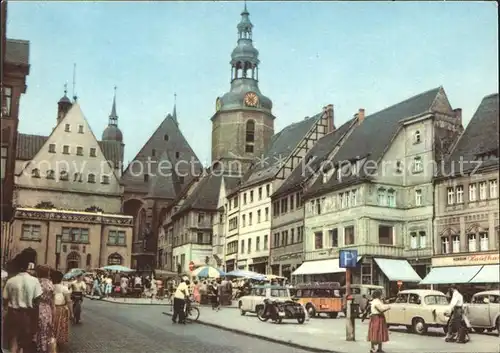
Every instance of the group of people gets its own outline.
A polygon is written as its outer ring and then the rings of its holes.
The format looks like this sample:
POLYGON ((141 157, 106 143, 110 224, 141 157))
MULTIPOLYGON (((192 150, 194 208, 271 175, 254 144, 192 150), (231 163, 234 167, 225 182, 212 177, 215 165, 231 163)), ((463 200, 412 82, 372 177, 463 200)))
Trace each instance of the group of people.
POLYGON ((10 262, 9 275, 3 287, 2 329, 4 338, 3 345, 13 353, 50 353, 58 349, 63 352, 67 347, 69 340, 69 328, 73 315, 72 294, 85 292, 85 284, 81 276, 70 285, 71 289, 62 284, 63 273, 42 265, 35 267, 34 271, 28 270, 31 260, 26 253, 21 253, 10 262))
POLYGON ((114 273, 101 271, 86 277, 88 282, 91 282, 89 294, 92 296, 105 297, 117 296, 122 297, 126 296, 149 297, 156 297, 161 294, 163 297, 163 280, 155 280, 154 276, 142 276, 136 273, 122 273, 116 272, 114 273))

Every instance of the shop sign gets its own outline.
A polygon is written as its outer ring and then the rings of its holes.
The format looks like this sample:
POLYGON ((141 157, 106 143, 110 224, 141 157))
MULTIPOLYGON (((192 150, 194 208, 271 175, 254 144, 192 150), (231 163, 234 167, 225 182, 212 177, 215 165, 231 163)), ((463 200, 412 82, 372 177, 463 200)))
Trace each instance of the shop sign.
POLYGON ((268 261, 268 257, 264 257, 266 256, 262 257, 254 258, 253 261, 254 264, 265 263, 268 261))
POLYGON ((472 265, 498 264, 500 259, 499 253, 491 253, 489 254, 480 254, 461 256, 438 257, 432 258, 432 267, 449 266, 472 265))

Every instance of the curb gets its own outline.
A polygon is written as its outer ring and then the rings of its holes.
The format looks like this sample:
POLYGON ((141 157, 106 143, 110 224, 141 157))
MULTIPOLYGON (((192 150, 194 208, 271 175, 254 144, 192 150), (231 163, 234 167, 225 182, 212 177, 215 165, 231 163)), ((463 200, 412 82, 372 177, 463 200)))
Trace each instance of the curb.
MULTIPOLYGON (((288 341, 281 340, 258 334, 253 333, 246 331, 227 327, 222 325, 200 320, 196 320, 195 323, 207 326, 238 334, 251 337, 256 338, 270 342, 279 344, 311 352, 320 353, 340 353, 342 352, 325 349, 316 348, 288 341)), ((161 313, 167 316, 172 316, 173 313, 163 312, 161 313)))
MULTIPOLYGON (((90 300, 95 300, 108 303, 124 305, 133 305, 154 306, 159 306, 161 305, 172 306, 172 303, 164 302, 143 303, 132 302, 120 301, 115 301, 103 299, 95 298, 88 296, 84 297, 90 300)), ((223 307, 226 309, 239 309, 236 307, 223 307)), ((201 307, 210 307, 210 305, 204 306, 206 305, 201 305, 201 307)))

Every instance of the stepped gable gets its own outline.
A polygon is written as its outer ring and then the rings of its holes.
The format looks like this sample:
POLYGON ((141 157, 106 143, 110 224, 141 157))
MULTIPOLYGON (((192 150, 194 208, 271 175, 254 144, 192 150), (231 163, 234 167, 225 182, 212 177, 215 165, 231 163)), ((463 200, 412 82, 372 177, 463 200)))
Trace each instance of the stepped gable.
MULTIPOLYGON (((390 143, 401 127, 400 121, 412 117, 428 112, 432 112, 434 103, 439 94, 444 94, 443 87, 438 87, 412 97, 378 112, 366 117, 354 130, 333 159, 333 164, 345 163, 348 161, 356 161, 364 158, 378 163, 383 156, 390 143)), ((365 174, 362 167, 359 172, 348 177, 342 177, 340 180, 332 176, 327 182, 323 183, 322 177, 317 179, 307 192, 309 195, 338 189, 356 181, 369 179, 369 175, 365 174)))
POLYGON ((241 186, 249 186, 264 180, 274 177, 279 170, 283 167, 283 163, 289 158, 291 154, 306 135, 321 118, 323 113, 319 113, 314 116, 292 124, 284 128, 272 137, 269 148, 261 159, 257 159, 254 164, 243 178, 241 186))
POLYGON ((202 173, 202 166, 199 160, 180 130, 175 118, 169 114, 167 116, 134 158, 129 164, 124 172, 121 180, 125 188, 125 192, 135 192, 148 194, 154 177, 149 178, 149 181, 145 181, 144 175, 148 174, 148 165, 151 165, 151 172, 157 168, 159 159, 163 152, 167 152, 172 168, 178 170, 180 174, 184 175, 183 180, 180 178, 176 180, 183 185, 173 184, 174 191, 182 189, 184 185, 188 185, 192 178, 202 173))
POLYGON ((495 93, 484 97, 468 125, 455 146, 446 165, 447 175, 455 175, 462 172, 466 173, 471 171, 478 167, 478 161, 480 161, 480 169, 497 166, 499 165, 499 137, 498 133, 499 129, 499 94, 495 93))
POLYGON ((199 210, 215 211, 218 207, 219 195, 222 180, 224 179, 226 184, 235 185, 239 179, 238 177, 234 177, 216 174, 209 172, 200 179, 200 181, 193 191, 187 198, 179 209, 178 213, 186 211, 190 209, 199 210))
POLYGON ((344 136, 358 120, 354 118, 348 121, 334 131, 322 137, 306 155, 301 162, 273 195, 273 197, 279 196, 287 193, 295 189, 314 175, 312 171, 317 172, 323 163, 327 160, 329 156, 344 136))
MULTIPOLYGON (((48 136, 28 134, 19 133, 17 139, 16 160, 27 161, 31 161, 48 139, 48 136)), ((121 158, 121 146, 113 141, 97 141, 106 159, 115 165, 119 165, 121 158)))

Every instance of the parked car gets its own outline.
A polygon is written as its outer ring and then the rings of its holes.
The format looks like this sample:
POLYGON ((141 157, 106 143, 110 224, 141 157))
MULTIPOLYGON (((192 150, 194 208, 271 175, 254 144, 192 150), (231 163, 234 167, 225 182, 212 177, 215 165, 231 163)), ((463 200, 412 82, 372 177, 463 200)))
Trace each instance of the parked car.
MULTIPOLYGON (((382 296, 385 297, 385 290, 383 286, 376 285, 358 284, 351 284, 351 293, 353 300, 353 302, 359 304, 359 312, 361 313, 366 310, 366 306, 371 299, 372 299, 372 295, 375 290, 379 290, 382 292, 382 296)), ((341 291, 342 295, 342 310, 345 316, 346 314, 346 307, 345 286, 343 286, 341 291)))
POLYGON ((492 290, 475 293, 472 297, 471 303, 466 305, 466 312, 471 326, 476 332, 481 333, 486 329, 487 330, 492 331, 496 329, 500 336, 500 290, 492 290))
POLYGON ((313 317, 322 313, 328 314, 332 318, 336 318, 342 310, 342 300, 340 291, 341 287, 338 282, 318 282, 314 283, 309 283, 297 284, 295 296, 298 300, 298 302, 304 305, 310 317, 313 317))
POLYGON ((280 286, 268 285, 262 285, 260 286, 256 286, 252 288, 250 294, 245 296, 241 297, 238 302, 238 306, 240 310, 241 315, 245 315, 247 312, 256 313, 264 307, 264 298, 271 298, 276 301, 290 301, 292 300, 289 289, 285 287, 280 286))
POLYGON ((399 293, 394 303, 390 305, 390 310, 385 313, 388 326, 406 326, 409 332, 414 332, 418 334, 425 334, 429 327, 441 327, 446 332, 448 317, 444 314, 447 312, 449 303, 447 297, 441 292, 435 290, 413 289, 411 290, 404 290, 399 293))

